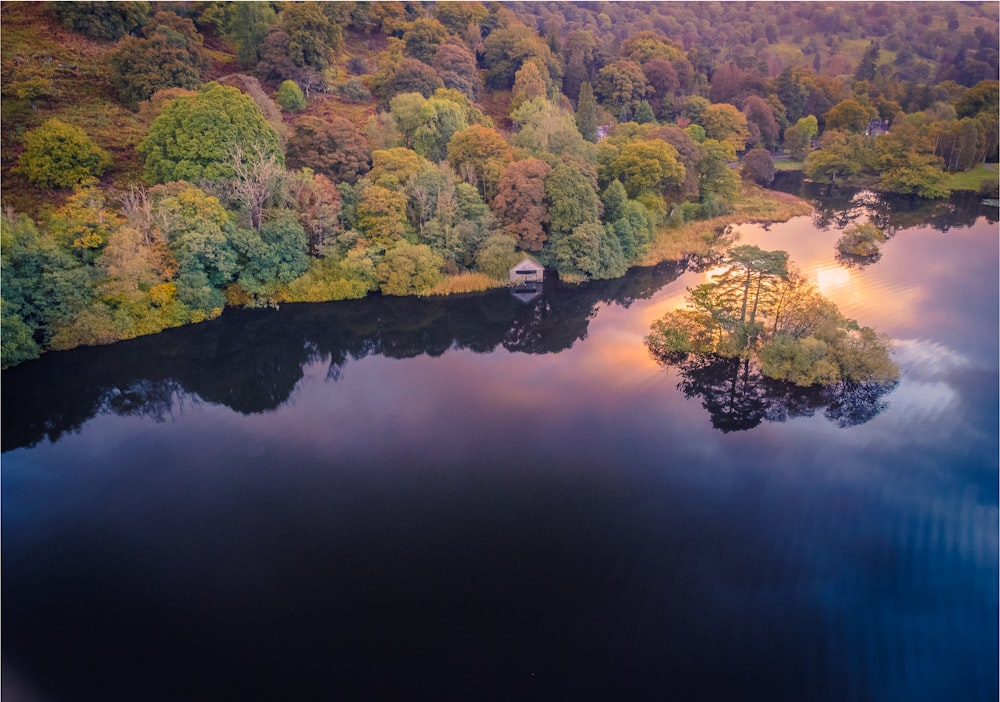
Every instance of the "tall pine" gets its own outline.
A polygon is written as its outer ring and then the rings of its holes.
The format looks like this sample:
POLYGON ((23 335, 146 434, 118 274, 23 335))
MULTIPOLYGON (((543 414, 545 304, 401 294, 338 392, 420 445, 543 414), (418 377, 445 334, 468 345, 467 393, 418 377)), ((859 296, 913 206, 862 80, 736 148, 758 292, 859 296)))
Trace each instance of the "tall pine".
POLYGON ((591 84, 585 81, 581 84, 575 118, 578 127, 584 139, 592 143, 596 143, 598 139, 597 122, 597 107, 591 84))

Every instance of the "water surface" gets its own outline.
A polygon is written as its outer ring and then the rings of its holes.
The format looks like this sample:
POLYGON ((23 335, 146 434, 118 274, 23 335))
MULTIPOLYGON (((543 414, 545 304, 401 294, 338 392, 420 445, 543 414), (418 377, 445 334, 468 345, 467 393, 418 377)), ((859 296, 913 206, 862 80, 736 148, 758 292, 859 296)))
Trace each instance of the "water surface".
POLYGON ((901 207, 863 194, 784 224, 738 227, 741 241, 789 251, 792 260, 847 315, 894 337, 902 381, 865 415, 840 414, 821 399, 791 393, 754 395, 765 409, 741 416, 753 387, 725 385, 725 374, 688 393, 676 369, 658 367, 642 343, 652 321, 677 304, 708 272, 676 265, 636 271, 623 280, 571 288, 552 285, 530 306, 497 293, 446 300, 380 299, 232 313, 208 323, 108 347, 52 354, 3 374, 3 693, 41 700, 313 699, 551 699, 988 700, 997 698, 998 242, 995 211, 954 200, 948 212, 901 207), (850 268, 835 260, 834 242, 851 219, 879 218, 893 233, 876 264, 850 268))

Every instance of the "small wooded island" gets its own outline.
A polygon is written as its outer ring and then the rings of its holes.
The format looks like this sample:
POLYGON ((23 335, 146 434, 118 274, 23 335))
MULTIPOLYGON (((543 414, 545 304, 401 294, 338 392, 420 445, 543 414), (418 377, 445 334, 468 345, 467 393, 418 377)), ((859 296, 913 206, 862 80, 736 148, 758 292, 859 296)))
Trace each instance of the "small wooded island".
MULTIPOLYGON (((810 179, 935 199, 969 187, 995 197, 998 142, 998 19, 996 6, 949 3, 503 3, 64 2, 3 4, 3 68, 2 365, 8 367, 53 349, 113 342, 219 316, 224 308, 390 295, 427 295, 477 291, 507 283, 509 268, 529 254, 569 282, 619 277, 629 268, 706 252, 729 222, 782 220, 809 210, 801 200, 766 191, 777 167, 801 168, 810 179)), ((802 384, 892 372, 870 354, 884 345, 873 331, 851 327, 783 266, 779 252, 731 252, 729 260, 755 259, 738 315, 718 307, 719 288, 693 290, 691 309, 673 314, 649 338, 663 351, 755 352, 767 374, 802 384)))

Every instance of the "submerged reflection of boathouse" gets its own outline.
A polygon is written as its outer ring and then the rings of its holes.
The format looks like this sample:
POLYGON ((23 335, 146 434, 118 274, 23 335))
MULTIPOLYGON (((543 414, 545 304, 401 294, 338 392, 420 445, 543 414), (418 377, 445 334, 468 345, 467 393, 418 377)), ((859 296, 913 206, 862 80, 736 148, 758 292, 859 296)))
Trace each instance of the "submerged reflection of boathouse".
POLYGON ((525 256, 522 260, 509 270, 509 280, 511 287, 511 294, 520 301, 527 303, 533 300, 541 294, 544 276, 544 266, 529 256, 525 256))

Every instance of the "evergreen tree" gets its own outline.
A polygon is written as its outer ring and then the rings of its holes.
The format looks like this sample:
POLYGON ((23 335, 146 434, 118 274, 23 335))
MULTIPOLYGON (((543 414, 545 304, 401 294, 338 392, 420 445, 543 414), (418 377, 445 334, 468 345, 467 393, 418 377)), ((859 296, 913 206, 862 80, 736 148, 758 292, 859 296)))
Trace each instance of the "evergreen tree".
POLYGON ((637 107, 634 119, 635 122, 641 124, 648 124, 656 122, 655 116, 651 107, 647 100, 642 100, 637 107))
POLYGON ((584 139, 592 143, 596 143, 598 138, 596 109, 597 109, 596 101, 593 92, 592 87, 589 82, 584 81, 581 86, 578 99, 578 104, 576 114, 576 123, 584 139))

